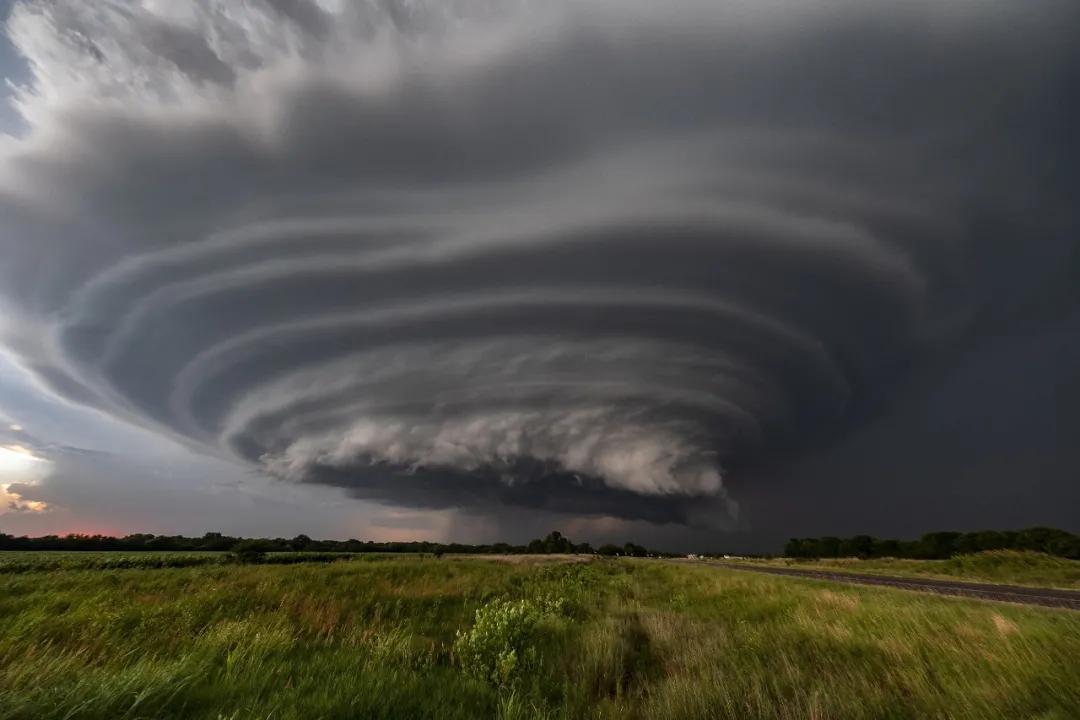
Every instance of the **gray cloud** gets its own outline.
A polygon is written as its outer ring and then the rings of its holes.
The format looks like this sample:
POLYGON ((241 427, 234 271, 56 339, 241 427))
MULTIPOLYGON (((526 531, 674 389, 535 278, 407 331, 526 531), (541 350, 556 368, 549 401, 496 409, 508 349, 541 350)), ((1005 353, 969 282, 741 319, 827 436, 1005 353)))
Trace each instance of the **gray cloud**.
POLYGON ((987 336, 1058 321, 1076 310, 1076 148, 1077 10, 1068 3, 913 3, 887 8, 846 1, 776 4, 732 2, 356 3, 334 12, 309 3, 253 2, 228 14, 208 0, 169 15, 121 2, 98 14, 75 2, 23 3, 8 24, 35 75, 17 101, 31 131, 3 147, 0 170, 0 291, 5 345, 57 393, 178 439, 203 452, 239 459, 294 481, 344 486, 359 497, 415 507, 522 508, 708 526, 736 524, 740 474, 777 486, 760 467, 842 444, 852 428, 891 411, 899 391, 928 386, 987 336))

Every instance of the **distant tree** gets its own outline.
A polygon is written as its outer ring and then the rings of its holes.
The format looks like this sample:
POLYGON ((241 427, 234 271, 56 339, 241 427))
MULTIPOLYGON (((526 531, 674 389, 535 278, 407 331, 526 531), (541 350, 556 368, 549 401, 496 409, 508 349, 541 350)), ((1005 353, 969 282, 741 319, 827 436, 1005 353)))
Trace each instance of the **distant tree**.
POLYGON ((146 547, 151 550, 172 551, 185 549, 178 538, 165 536, 158 536, 151 539, 146 542, 146 547))
POLYGON ((965 553, 970 553, 1007 548, 1011 539, 1001 532, 988 530, 964 534, 958 541, 957 546, 958 552, 965 553))
POLYGON ((299 552, 305 551, 311 547, 313 543, 312 539, 306 535, 300 534, 292 539, 288 543, 292 550, 299 552))
POLYGON ((873 556, 876 541, 873 537, 866 535, 858 535, 841 541, 839 554, 844 557, 851 557, 868 558, 873 556))
POLYGON ((800 538, 793 538, 784 545, 784 555, 787 557, 808 557, 808 553, 809 549, 807 541, 800 538))
POLYGON ((1067 543, 1073 536, 1066 532, 1054 528, 1042 527, 1033 527, 1019 531, 1016 535, 1016 549, 1044 552, 1053 552, 1054 547, 1060 543, 1067 543))
POLYGON ((878 540, 874 542, 874 557, 901 557, 901 549, 899 541, 892 539, 878 540))
POLYGON ((263 563, 266 559, 267 548, 273 546, 272 542, 264 539, 250 539, 237 542, 232 549, 232 555, 236 562, 247 564, 263 563))
POLYGON ((820 557, 835 558, 840 557, 840 552, 841 540, 837 537, 828 536, 819 538, 816 556, 820 557))
POLYGON ((880 540, 864 535, 843 539, 832 537, 810 538, 792 538, 785 544, 784 553, 786 557, 825 558, 844 556, 916 558, 947 558, 953 555, 1000 549, 1009 549, 1041 552, 1067 558, 1080 559, 1080 536, 1054 528, 1035 527, 1016 531, 1000 531, 986 530, 969 533, 949 532, 927 533, 918 540, 906 541, 891 539, 880 540))
POLYGON ((603 556, 618 556, 622 551, 621 547, 611 544, 604 544, 598 548, 597 553, 603 556))
POLYGON ((1066 534, 1066 536, 1057 539, 1053 541, 1048 551, 1052 554, 1069 559, 1080 560, 1080 536, 1066 534))
POLYGON ((221 533, 215 532, 209 532, 204 535, 200 544, 200 549, 207 551, 221 551, 230 549, 237 541, 237 538, 227 537, 221 533))
POLYGON ((574 548, 573 544, 558 531, 553 531, 546 536, 542 542, 543 548, 542 552, 549 554, 567 554, 572 553, 574 548))
POLYGON ((249 553, 253 552, 262 553, 281 551, 282 547, 273 540, 262 538, 263 539, 249 539, 241 540, 234 545, 230 550, 234 553, 249 553))
POLYGON ((957 545, 961 534, 957 532, 946 532, 927 533, 920 538, 919 545, 919 551, 922 557, 933 559, 946 559, 959 551, 957 545))

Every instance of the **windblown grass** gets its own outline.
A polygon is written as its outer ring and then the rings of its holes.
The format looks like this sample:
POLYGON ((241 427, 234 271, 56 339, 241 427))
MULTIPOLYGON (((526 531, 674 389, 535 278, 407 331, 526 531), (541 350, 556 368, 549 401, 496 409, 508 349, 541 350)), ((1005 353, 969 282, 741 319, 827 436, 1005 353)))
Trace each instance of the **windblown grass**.
POLYGON ((971 554, 958 555, 948 559, 923 560, 890 558, 872 559, 847 558, 831 559, 791 559, 753 560, 748 562, 813 569, 821 569, 903 576, 909 576, 1080 590, 1080 561, 1030 551, 994 550, 971 554))
POLYGON ((290 552, 256 553, 245 558, 229 552, 195 551, 126 552, 122 551, 0 551, 0 574, 70 570, 154 569, 189 567, 219 564, 233 564, 238 562, 286 565, 317 562, 333 562, 363 557, 367 560, 377 556, 351 553, 321 552, 290 552))
POLYGON ((559 564, 499 563, 404 556, 323 564, 185 567, 154 569, 73 569, 0 575, 0 720, 68 718, 130 719, 505 718, 1075 718, 1080 707, 1080 613, 924 596, 878 588, 849 587, 647 560, 559 564))

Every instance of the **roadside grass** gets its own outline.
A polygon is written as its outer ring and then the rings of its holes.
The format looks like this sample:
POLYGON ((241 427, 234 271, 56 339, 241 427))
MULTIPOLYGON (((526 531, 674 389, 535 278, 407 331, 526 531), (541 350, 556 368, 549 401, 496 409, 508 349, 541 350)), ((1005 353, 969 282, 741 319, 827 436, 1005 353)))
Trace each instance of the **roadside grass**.
POLYGON ((1080 613, 926 596, 879 588, 841 586, 652 560, 600 560, 587 563, 548 564, 399 556, 323 564, 273 565, 209 565, 147 569, 72 569, 0 575, 0 720, 202 718, 238 720, 346 718, 1002 718, 1074 719, 1080 710, 1080 613))
POLYGON ((801 559, 783 558, 742 560, 738 562, 776 566, 856 572, 876 574, 919 577, 1080 590, 1080 561, 1030 551, 994 550, 970 554, 959 555, 946 559, 923 560, 890 558, 871 559, 849 558, 825 559, 801 559))

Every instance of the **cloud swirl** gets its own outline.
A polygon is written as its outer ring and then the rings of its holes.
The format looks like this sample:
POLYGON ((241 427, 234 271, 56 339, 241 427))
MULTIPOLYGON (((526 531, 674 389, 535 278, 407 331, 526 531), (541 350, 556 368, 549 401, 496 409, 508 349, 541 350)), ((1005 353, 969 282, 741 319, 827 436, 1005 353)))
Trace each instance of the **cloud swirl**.
POLYGON ((668 522, 723 524, 737 510, 723 477, 764 455, 792 453, 827 442, 882 404, 898 376, 965 339, 1001 306, 1024 307, 1036 286, 1068 284, 1053 269, 1075 246, 1067 190, 1073 173, 1052 161, 1075 111, 1066 90, 1077 66, 1075 10, 1066 3, 912 3, 887 8, 854 2, 407 2, 109 2, 98 5, 63 0, 16 5, 7 29, 30 64, 32 79, 15 97, 29 131, 5 142, 0 160, 0 238, 4 344, 56 393, 292 480, 342 485, 362 498, 425 507, 513 505, 668 522))

